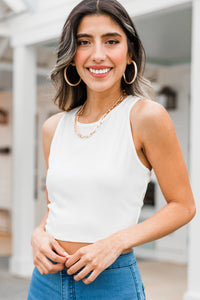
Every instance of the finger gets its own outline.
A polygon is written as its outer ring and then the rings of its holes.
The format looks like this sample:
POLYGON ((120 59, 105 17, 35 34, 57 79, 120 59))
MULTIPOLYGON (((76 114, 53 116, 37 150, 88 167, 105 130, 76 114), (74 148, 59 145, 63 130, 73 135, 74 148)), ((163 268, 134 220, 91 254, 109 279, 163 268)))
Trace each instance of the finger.
POLYGON ((75 254, 71 255, 69 259, 67 260, 66 264, 65 264, 68 269, 70 267, 77 262, 81 257, 80 253, 77 251, 75 254))
POLYGON ((39 271, 41 275, 45 274, 45 269, 39 266, 36 266, 37 270, 39 271))
POLYGON ((59 244, 56 240, 53 240, 52 245, 53 250, 55 250, 57 254, 58 254, 65 257, 68 256, 70 256, 59 244))
POLYGON ((50 261, 48 258, 44 257, 43 258, 40 262, 40 266, 43 271, 43 274, 50 274, 57 273, 59 271, 63 270, 65 265, 64 263, 56 263, 56 264, 50 261))
POLYGON ((92 271, 92 267, 88 265, 84 267, 79 273, 74 276, 74 280, 78 281, 83 279, 92 271))
POLYGON ((64 264, 58 264, 60 263, 57 264, 52 266, 50 270, 49 269, 49 274, 57 273, 58 272, 63 270, 65 266, 64 264))
POLYGON ((69 268, 68 269, 67 271, 68 275, 71 275, 75 273, 79 270, 84 267, 84 265, 83 261, 80 260, 74 264, 69 268))
POLYGON ((38 260, 33 262, 35 263, 34 264, 38 271, 42 274, 43 274, 44 270, 44 268, 40 261, 38 260))
POLYGON ((57 264, 58 263, 54 263, 56 262, 50 260, 47 256, 43 255, 44 256, 38 257, 38 265, 42 266, 45 270, 49 272, 53 267, 53 266, 57 264))
POLYGON ((58 263, 62 263, 65 264, 65 263, 67 259, 66 255, 65 257, 63 256, 58 255, 56 252, 51 250, 52 251, 47 251, 47 252, 46 256, 54 262, 58 263))
POLYGON ((49 273, 48 272, 48 271, 45 265, 42 261, 41 259, 37 259, 37 263, 35 263, 35 265, 38 270, 41 274, 42 275, 49 273))
POLYGON ((97 277, 100 273, 100 272, 96 270, 92 270, 94 271, 89 275, 91 276, 87 276, 89 277, 83 279, 82 281, 86 284, 89 284, 93 282, 97 277))

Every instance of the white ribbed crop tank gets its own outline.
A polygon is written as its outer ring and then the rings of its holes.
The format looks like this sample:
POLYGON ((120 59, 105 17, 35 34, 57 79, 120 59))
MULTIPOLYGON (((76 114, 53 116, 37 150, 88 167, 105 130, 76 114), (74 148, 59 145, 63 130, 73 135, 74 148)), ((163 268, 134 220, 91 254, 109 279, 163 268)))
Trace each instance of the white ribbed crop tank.
MULTIPOLYGON (((129 114, 132 107, 140 98, 128 96, 105 117, 104 121, 95 134, 88 138, 83 139, 77 136, 74 130, 74 117, 80 106, 75 108, 69 112, 65 112, 59 121, 50 147, 49 164, 49 168, 47 172, 46 183, 50 204, 48 204, 49 212, 46 225, 46 231, 56 239, 65 241, 82 242, 92 243, 130 226, 135 225, 138 221, 147 185, 150 179, 150 173, 149 169, 145 167, 139 159, 132 138, 129 114)), ((78 122, 78 128, 79 132, 85 135, 92 131, 99 121, 87 124, 78 122)))

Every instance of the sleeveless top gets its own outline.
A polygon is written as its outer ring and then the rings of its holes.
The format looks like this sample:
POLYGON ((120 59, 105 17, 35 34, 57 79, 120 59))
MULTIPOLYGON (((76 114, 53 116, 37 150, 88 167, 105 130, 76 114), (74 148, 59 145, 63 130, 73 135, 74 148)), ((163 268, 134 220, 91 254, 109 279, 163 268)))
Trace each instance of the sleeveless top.
MULTIPOLYGON (((136 224, 138 221, 144 197, 150 177, 151 171, 143 165, 137 155, 132 136, 129 114, 132 107, 140 98, 128 96, 112 110, 107 114, 102 124, 97 130, 95 134, 88 138, 81 138, 76 135, 74 128, 74 121, 75 115, 81 106, 77 107, 70 111, 63 114, 57 126, 50 148, 49 163, 49 167, 47 171, 46 184, 50 203, 48 204, 49 212, 46 224, 46 231, 56 239, 66 241, 91 243, 104 238, 116 232, 136 224)), ((87 135, 95 128, 99 121, 87 124, 78 122, 78 129, 81 134, 87 135)))

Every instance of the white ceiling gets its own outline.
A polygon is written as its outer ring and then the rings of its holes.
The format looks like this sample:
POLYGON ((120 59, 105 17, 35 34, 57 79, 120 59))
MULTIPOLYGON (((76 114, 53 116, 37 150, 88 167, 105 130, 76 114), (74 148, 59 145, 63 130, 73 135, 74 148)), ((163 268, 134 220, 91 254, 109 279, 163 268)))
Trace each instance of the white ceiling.
POLYGON ((35 7, 35 0, 0 0, 0 20, 5 20, 9 18, 20 14, 29 10, 30 11, 34 11, 35 7))
POLYGON ((143 17, 136 19, 135 23, 137 28, 145 49, 147 57, 147 61, 164 65, 170 65, 180 63, 185 63, 190 62, 191 58, 191 29, 192 11, 191 7, 183 8, 180 7, 175 10, 167 11, 168 12, 163 11, 154 15, 143 17))
MULTIPOLYGON (((146 51, 147 58, 147 62, 164 65, 168 65, 191 62, 191 21, 192 11, 191 7, 176 7, 174 10, 164 11, 158 13, 135 18, 134 21, 146 51)), ((10 89, 12 86, 12 67, 13 51, 9 44, 5 42, 5 38, 0 37, 0 89, 10 89), (3 62, 10 63, 10 68, 1 68, 3 62)), ((48 69, 52 67, 55 62, 55 55, 56 41, 40 45, 37 45, 37 61, 38 67, 46 68, 48 69)), ((0 15, 3 9, 2 0, 0 0, 0 15)), ((38 78, 38 83, 44 82, 45 79, 42 80, 42 76, 38 78)))
POLYGON ((7 6, 5 2, 1 0, 0 1, 0 19, 4 18, 5 16, 11 13, 12 13, 12 10, 8 7, 10 6, 7 6))

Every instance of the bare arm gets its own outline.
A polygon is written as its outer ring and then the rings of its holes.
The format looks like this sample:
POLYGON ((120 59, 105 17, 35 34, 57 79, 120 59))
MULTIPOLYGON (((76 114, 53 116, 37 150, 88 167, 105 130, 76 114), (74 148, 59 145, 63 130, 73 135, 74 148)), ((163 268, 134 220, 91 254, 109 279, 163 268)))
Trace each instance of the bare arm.
MULTIPOLYGON (((48 211, 42 220, 40 224, 34 231, 31 238, 31 242, 33 251, 33 257, 34 265, 37 267, 41 274, 46 274, 55 273, 63 269, 67 258, 67 254, 64 250, 53 237, 46 233, 45 228, 46 221, 48 216, 48 211), (58 264, 53 264, 49 259, 50 259, 58 264)), ((50 147, 55 130, 62 113, 58 113, 44 122, 42 129, 43 145, 44 155, 46 163, 46 169, 48 170, 49 167, 48 162, 50 147)), ((49 204, 47 188, 46 190, 47 203, 49 204)))
POLYGON ((140 136, 142 149, 149 163, 153 168, 159 183, 159 185, 166 200, 167 204, 162 209, 149 219, 143 222, 117 233, 116 237, 120 237, 122 249, 133 247, 161 238, 171 233, 189 222, 195 216, 195 205, 186 167, 180 145, 175 132, 174 127, 168 114, 164 108, 157 104, 146 101, 140 105, 139 116, 137 126, 138 136, 140 136))

